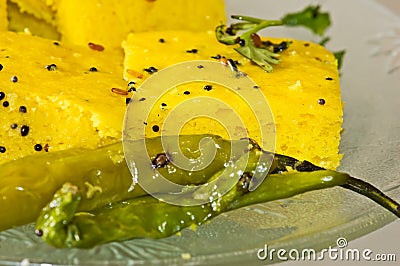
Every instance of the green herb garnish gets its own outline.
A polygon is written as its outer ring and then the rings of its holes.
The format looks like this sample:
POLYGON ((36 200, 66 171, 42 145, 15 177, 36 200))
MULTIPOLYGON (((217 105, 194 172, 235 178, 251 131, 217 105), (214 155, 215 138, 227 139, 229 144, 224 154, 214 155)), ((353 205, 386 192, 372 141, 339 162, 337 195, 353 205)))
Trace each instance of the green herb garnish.
MULTIPOLYGON (((264 20, 252 17, 236 15, 230 16, 234 19, 242 21, 240 22, 232 24, 228 27, 225 25, 221 25, 216 28, 216 36, 219 42, 229 45, 234 45, 239 44, 239 46, 234 49, 242 55, 251 60, 269 73, 273 70, 272 64, 278 64, 280 55, 279 52, 285 49, 275 49, 262 40, 257 34, 258 31, 265 28, 275 26, 299 26, 307 28, 316 34, 322 36, 326 30, 331 24, 329 13, 322 13, 319 6, 309 6, 300 12, 287 14, 279 20, 264 20), (240 34, 239 32, 244 32, 240 34)), ((287 43, 286 47, 291 44, 287 43)))
POLYGON ((343 59, 346 52, 345 50, 339 50, 341 51, 334 52, 334 55, 337 60, 338 65, 338 69, 341 69, 343 63, 343 59))

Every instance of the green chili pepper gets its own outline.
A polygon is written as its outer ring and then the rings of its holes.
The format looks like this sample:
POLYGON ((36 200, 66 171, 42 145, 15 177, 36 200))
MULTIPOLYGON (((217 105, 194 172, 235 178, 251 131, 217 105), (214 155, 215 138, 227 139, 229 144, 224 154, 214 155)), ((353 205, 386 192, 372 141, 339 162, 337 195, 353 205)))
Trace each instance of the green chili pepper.
POLYGON ((56 247, 63 248, 70 247, 87 248, 107 242, 146 237, 155 238, 167 237, 193 224, 200 224, 226 210, 229 203, 235 198, 242 194, 239 190, 233 189, 217 200, 200 206, 178 206, 163 202, 151 196, 145 196, 133 199, 116 202, 89 212, 76 212, 80 199, 77 187, 66 183, 61 190, 57 192, 51 203, 44 208, 42 213, 36 223, 36 234, 40 236, 48 243, 56 247))
MULTIPOLYGON (((36 220, 42 208, 49 202, 56 191, 66 182, 70 182, 78 186, 81 192, 81 201, 79 205, 79 210, 91 210, 112 202, 144 195, 147 193, 139 186, 134 186, 134 181, 125 161, 122 144, 117 143, 101 148, 92 150, 78 149, 50 153, 45 153, 22 158, 2 165, 0 173, 0 211, 3 215, 0 221, 0 230, 32 222, 36 220)), ((147 149, 155 168, 163 164, 162 168, 156 169, 165 177, 175 183, 184 185, 202 183, 222 167, 230 158, 230 143, 214 136, 212 140, 218 145, 214 161, 206 168, 201 171, 192 171, 175 168, 173 164, 168 164, 168 159, 162 147, 160 138, 146 139, 147 149)), ((183 152, 188 158, 196 158, 200 155, 199 143, 205 136, 196 135, 192 136, 179 136, 180 145, 184 147, 183 152)))
MULTIPOLYGON (((306 161, 299 161, 293 158, 281 155, 275 155, 271 169, 257 167, 258 160, 262 154, 272 155, 270 153, 263 151, 256 145, 245 151, 249 153, 247 165, 244 172, 235 171, 243 161, 239 158, 232 164, 228 165, 228 172, 223 168, 213 174, 209 179, 234 178, 238 183, 224 195, 216 198, 205 204, 193 206, 179 206, 166 203, 150 196, 144 196, 111 203, 105 206, 86 212, 78 212, 82 194, 77 186, 66 184, 55 194, 53 199, 43 210, 36 223, 36 234, 40 236, 51 245, 62 248, 71 247, 88 248, 101 243, 144 237, 157 238, 167 237, 193 224, 201 224, 221 213, 252 204, 290 197, 308 191, 336 186, 341 186, 365 195, 380 204, 400 217, 400 205, 389 198, 373 186, 346 174, 320 168, 306 161), (253 177, 257 171, 268 171, 268 175, 258 188, 250 192, 249 187, 253 177)), ((192 195, 201 194, 203 187, 201 187, 192 195)))
POLYGON ((306 174, 292 173, 270 175, 254 192, 246 193, 243 179, 239 181, 237 186, 217 200, 198 206, 180 206, 168 204, 150 196, 145 196, 133 199, 117 202, 90 212, 76 212, 80 199, 77 187, 66 183, 61 190, 57 192, 50 204, 46 206, 36 223, 36 234, 40 236, 49 244, 60 248, 69 248, 73 247, 84 248, 89 248, 102 243, 125 240, 135 238, 163 238, 174 234, 189 226, 201 224, 221 213, 250 204, 284 198, 308 191, 320 188, 327 188, 345 183, 345 175, 341 175, 335 172, 326 170, 306 174), (294 189, 287 189, 287 186, 294 186, 294 189), (336 178, 329 178, 334 174, 336 178))

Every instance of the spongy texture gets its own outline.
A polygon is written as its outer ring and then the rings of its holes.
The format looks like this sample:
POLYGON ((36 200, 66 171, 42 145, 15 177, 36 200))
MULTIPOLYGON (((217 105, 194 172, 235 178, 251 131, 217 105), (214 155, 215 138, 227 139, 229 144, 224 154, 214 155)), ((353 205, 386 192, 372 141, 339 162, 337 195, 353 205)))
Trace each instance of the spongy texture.
POLYGON ((88 42, 97 42, 107 46, 120 47, 121 43, 129 32, 137 32, 159 30, 191 30, 196 31, 213 29, 222 22, 226 20, 223 0, 206 0, 198 1, 176 0, 159 0, 155 1, 147 0, 125 0, 113 1, 91 0, 59 0, 57 14, 57 18, 58 28, 62 36, 62 40, 73 43, 80 44, 84 44, 88 42))
POLYGON ((84 147, 93 148, 116 141, 121 138, 122 122, 126 106, 126 96, 112 92, 113 87, 126 92, 127 86, 122 77, 122 68, 123 54, 108 50, 101 51, 94 50, 87 46, 71 46, 38 37, 10 32, 0 32, 0 63, 2 67, 0 74, 0 113, 0 145, 4 153, 0 153, 0 163, 31 154, 36 153, 35 145, 40 144, 42 148, 41 152, 59 150, 75 147, 84 147))
MULTIPOLYGON (((338 151, 342 121, 342 105, 337 66, 337 62, 333 54, 320 45, 296 40, 268 39, 276 44, 286 40, 292 42, 289 48, 281 53, 281 63, 275 66, 273 73, 267 73, 237 53, 230 47, 218 43, 213 32, 195 33, 180 31, 156 32, 130 34, 124 45, 126 57, 124 74, 126 79, 135 81, 138 87, 151 74, 142 70, 151 67, 161 70, 176 63, 192 60, 217 60, 212 58, 224 57, 237 61, 238 69, 245 73, 255 81, 267 99, 273 114, 276 127, 276 152, 295 157, 299 159, 305 159, 323 167, 334 169, 339 165, 341 157, 338 151), (143 78, 138 78, 137 72, 141 74, 143 78)), ((251 116, 243 103, 236 102, 235 97, 222 87, 215 87, 210 91, 203 89, 204 84, 179 86, 162 97, 153 112, 148 118, 147 125, 147 136, 160 135, 166 117, 173 108, 189 97, 202 96, 218 97, 233 106, 241 117, 250 122, 246 129, 252 139, 259 140, 260 136, 257 123, 251 116), (153 126, 158 126, 158 130, 154 130, 153 126)), ((200 119, 186 124, 182 129, 181 134, 205 133, 225 134, 223 128, 216 123, 206 119, 200 119)))

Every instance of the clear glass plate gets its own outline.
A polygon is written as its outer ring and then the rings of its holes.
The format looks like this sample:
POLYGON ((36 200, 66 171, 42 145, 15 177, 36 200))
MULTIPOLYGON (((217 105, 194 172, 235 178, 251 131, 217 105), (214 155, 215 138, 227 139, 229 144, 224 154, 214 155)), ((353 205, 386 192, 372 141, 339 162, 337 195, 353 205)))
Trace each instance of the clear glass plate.
MULTIPOLYGON (((319 249, 335 244, 337 237, 343 237, 350 240, 373 231, 394 220, 395 216, 367 199, 340 188, 311 192, 293 198, 247 207, 221 215, 209 223, 199 227, 196 231, 184 230, 181 235, 159 240, 142 239, 104 245, 88 250, 58 250, 48 246, 35 236, 31 225, 5 231, 0 233, 0 265, 18 265, 24 262, 54 264, 58 265, 75 264, 108 265, 151 264, 207 264, 211 265, 220 264, 240 265, 244 263, 249 264, 261 264, 257 259, 257 251, 266 244, 271 248, 312 248, 319 249)), ((400 137, 400 90, 398 86, 400 77, 400 34, 400 19, 372 0, 330 1, 287 0, 283 1, 269 0, 227 0, 227 14, 243 14, 266 18, 275 18, 286 12, 299 10, 308 4, 318 2, 332 14, 334 24, 328 34, 333 38, 327 47, 333 50, 346 49, 347 53, 342 71, 342 93, 345 104, 344 131, 342 136, 341 151, 344 155, 340 169, 374 184, 395 199, 400 200, 400 137)), ((301 39, 313 38, 307 31, 287 29, 274 29, 267 32, 275 36, 289 36, 301 39)))

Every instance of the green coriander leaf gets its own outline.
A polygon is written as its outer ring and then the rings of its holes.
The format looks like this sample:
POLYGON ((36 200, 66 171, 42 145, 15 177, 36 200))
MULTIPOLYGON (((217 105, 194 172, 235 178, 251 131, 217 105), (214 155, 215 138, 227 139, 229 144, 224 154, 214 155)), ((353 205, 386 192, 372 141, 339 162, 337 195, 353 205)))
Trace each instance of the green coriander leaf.
MULTIPOLYGON (((267 27, 280 26, 303 26, 322 36, 325 31, 331 24, 329 14, 320 12, 319 6, 309 6, 303 10, 303 11, 286 15, 280 20, 267 20, 241 15, 234 15, 230 17, 240 21, 229 26, 223 25, 216 27, 215 33, 218 41, 227 45, 236 45, 239 47, 233 48, 240 54, 249 59, 266 71, 271 73, 273 70, 272 64, 277 64, 280 62, 279 57, 279 53, 286 49, 289 43, 285 42, 280 44, 276 44, 266 45, 257 34, 257 32, 267 27)), ((321 42, 327 42, 330 38, 324 38, 321 42)))
POLYGON ((270 50, 261 48, 258 48, 252 45, 248 45, 244 46, 240 46, 234 49, 242 55, 251 60, 263 69, 268 72, 273 72, 273 67, 269 64, 278 64, 279 62, 279 54, 271 52, 270 50))
POLYGON ((343 61, 344 56, 346 52, 345 50, 341 50, 341 51, 334 52, 334 55, 337 60, 338 64, 338 69, 341 69, 343 61))
POLYGON ((319 43, 320 45, 324 46, 332 39, 328 36, 324 37, 319 43))
POLYGON ((324 13, 320 12, 320 6, 307 6, 304 10, 300 12, 292 13, 285 15, 282 19, 283 23, 288 26, 302 26, 307 28, 311 30, 316 34, 322 36, 327 28, 331 25, 330 17, 328 13, 324 13))
POLYGON ((237 37, 236 35, 232 35, 227 33, 226 27, 225 25, 221 25, 217 27, 215 31, 216 36, 219 42, 228 45, 232 45, 237 43, 236 41, 237 37))

